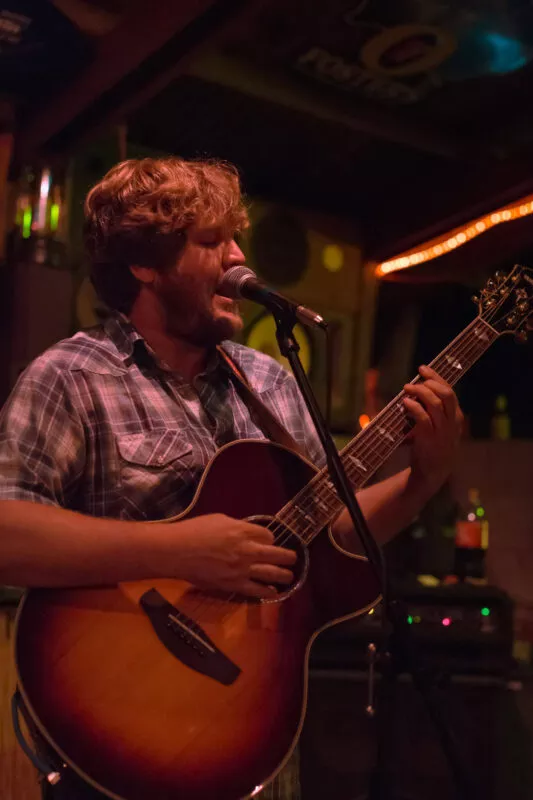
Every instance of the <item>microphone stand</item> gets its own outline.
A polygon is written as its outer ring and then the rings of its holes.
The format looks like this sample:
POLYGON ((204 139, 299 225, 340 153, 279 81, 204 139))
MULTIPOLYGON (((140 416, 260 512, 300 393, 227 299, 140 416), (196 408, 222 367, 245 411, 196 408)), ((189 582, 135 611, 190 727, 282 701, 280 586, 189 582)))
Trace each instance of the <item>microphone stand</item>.
MULTIPOLYGON (((422 697, 437 734, 455 782, 457 800, 477 800, 476 790, 456 743, 431 692, 431 680, 428 672, 421 669, 414 651, 405 609, 399 599, 392 598, 389 589, 382 552, 369 530, 367 523, 345 471, 339 454, 324 419, 298 354, 300 348, 292 332, 297 320, 294 309, 286 306, 272 309, 276 325, 276 335, 280 351, 288 360, 325 452, 329 475, 339 497, 346 507, 381 589, 383 616, 383 639, 381 656, 382 672, 377 709, 377 759, 371 776, 368 800, 393 800, 393 774, 390 767, 393 750, 395 697, 398 675, 405 670, 412 675, 413 684, 422 697)), ((367 710, 372 717, 375 711, 372 705, 367 710)))

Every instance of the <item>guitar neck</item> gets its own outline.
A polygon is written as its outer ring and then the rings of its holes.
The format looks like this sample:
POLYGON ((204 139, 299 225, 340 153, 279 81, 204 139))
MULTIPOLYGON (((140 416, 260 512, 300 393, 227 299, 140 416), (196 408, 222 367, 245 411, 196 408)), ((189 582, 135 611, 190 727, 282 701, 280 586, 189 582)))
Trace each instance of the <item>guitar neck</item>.
MULTIPOLYGON (((398 446, 405 440, 412 427, 403 402, 406 393, 402 390, 340 453, 347 476, 355 489, 360 489, 387 460, 398 446)), ((333 520, 342 508, 342 504, 330 479, 328 472, 326 467, 275 516, 281 522, 289 525, 307 544, 327 525, 333 520)), ((471 324, 438 355, 430 365, 433 370, 453 386, 470 368, 501 334, 478 316, 471 324)), ((418 375, 412 382, 421 380, 418 375)))

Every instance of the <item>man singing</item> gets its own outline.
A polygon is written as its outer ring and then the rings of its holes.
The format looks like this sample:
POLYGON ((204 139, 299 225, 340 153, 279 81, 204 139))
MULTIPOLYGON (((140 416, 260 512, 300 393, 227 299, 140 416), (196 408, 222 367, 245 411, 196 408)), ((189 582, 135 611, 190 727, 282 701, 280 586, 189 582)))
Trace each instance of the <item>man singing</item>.
MULTIPOLYGON (((270 530, 216 513, 164 524, 147 524, 177 515, 189 505, 206 466, 220 446, 237 439, 263 439, 267 436, 239 393, 231 363, 243 374, 252 389, 316 466, 324 466, 323 452, 292 376, 271 358, 230 341, 243 327, 236 303, 216 293, 225 271, 246 261, 234 237, 248 225, 236 170, 224 163, 165 158, 130 160, 116 165, 90 192, 86 201, 85 241, 94 287, 110 313, 103 324, 58 343, 35 360, 21 376, 0 417, 0 583, 28 587, 85 586, 170 577, 185 580, 201 588, 267 598, 277 593, 274 585, 291 583, 294 552, 276 546, 270 530), (216 347, 222 343, 230 364, 216 347)), ((406 408, 415 421, 410 468, 357 493, 373 536, 382 544, 406 526, 451 473, 463 419, 453 390, 428 367, 420 367, 421 383, 407 386, 406 408)), ((79 799, 99 796, 68 775, 50 797, 79 799)), ((335 523, 335 534, 347 549, 360 549, 345 511, 335 523)))

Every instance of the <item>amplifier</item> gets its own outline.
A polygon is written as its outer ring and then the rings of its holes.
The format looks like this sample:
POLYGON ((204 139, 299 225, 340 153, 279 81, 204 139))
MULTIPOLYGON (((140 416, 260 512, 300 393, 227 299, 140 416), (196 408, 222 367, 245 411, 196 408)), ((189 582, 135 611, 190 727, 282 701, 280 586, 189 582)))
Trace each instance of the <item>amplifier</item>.
MULTIPOLYGON (((493 675, 505 677, 513 666, 512 652, 513 644, 513 604, 509 596, 495 587, 464 584, 427 588, 415 583, 394 594, 402 599, 405 610, 409 631, 418 655, 422 656, 425 665, 439 667, 451 672, 493 675)), ((382 605, 359 619, 342 623, 325 632, 318 638, 311 655, 311 668, 362 669, 367 661, 367 646, 372 642, 379 644, 382 638, 381 621, 382 605)))

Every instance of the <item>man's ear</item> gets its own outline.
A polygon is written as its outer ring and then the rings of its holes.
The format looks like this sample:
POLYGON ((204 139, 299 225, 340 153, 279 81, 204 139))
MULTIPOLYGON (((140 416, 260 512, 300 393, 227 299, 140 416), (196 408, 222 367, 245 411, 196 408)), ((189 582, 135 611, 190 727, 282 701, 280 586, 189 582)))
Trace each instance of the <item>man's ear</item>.
POLYGON ((130 265, 129 269, 135 278, 141 282, 145 284, 150 284, 154 282, 155 278, 155 271, 153 268, 136 265, 130 265))

